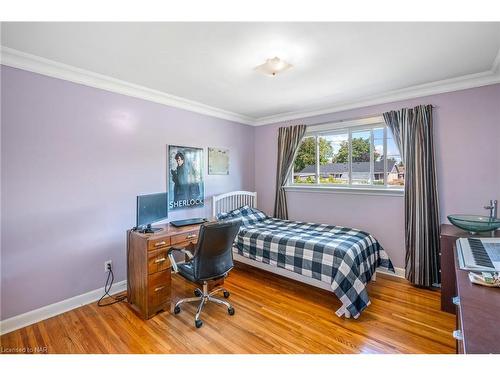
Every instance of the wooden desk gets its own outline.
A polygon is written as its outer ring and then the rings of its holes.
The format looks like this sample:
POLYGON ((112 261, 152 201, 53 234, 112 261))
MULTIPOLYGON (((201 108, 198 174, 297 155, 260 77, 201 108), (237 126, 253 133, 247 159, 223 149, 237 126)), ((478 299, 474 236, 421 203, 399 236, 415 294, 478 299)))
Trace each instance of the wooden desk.
MULTIPOLYGON (((455 314, 457 309, 451 300, 457 295, 456 282, 456 278, 453 247, 458 238, 479 237, 492 237, 490 232, 474 235, 472 235, 467 232, 449 224, 441 224, 440 231, 440 253, 441 275, 441 310, 444 311, 455 314)), ((500 237, 500 231, 497 230, 494 237, 500 237)))
POLYGON ((457 340, 457 352, 468 354, 491 353, 500 354, 500 288, 495 288, 482 286, 471 283, 468 277, 468 271, 459 269, 456 249, 454 249, 457 289, 457 293, 459 300, 457 307, 457 330, 462 336, 462 340, 457 340))
POLYGON ((198 239, 199 224, 177 228, 168 224, 158 226, 163 230, 152 234, 146 234, 129 230, 127 234, 127 267, 128 279, 127 296, 129 305, 142 319, 148 319, 163 310, 170 311, 171 293, 171 265, 167 255, 168 250, 172 247, 193 249, 198 239))

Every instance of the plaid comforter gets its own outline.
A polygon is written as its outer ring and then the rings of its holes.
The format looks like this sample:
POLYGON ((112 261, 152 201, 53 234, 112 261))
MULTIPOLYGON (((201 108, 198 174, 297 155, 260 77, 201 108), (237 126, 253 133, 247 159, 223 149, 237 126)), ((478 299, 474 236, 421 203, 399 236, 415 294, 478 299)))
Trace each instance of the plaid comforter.
POLYGON ((336 311, 336 315, 358 318, 360 314, 370 303, 366 287, 377 267, 382 267, 394 271, 393 266, 386 253, 377 241, 372 236, 365 232, 350 228, 320 224, 297 222, 266 217, 243 222, 234 244, 234 251, 245 257, 292 271, 330 284, 332 289, 341 302, 343 307, 336 311))

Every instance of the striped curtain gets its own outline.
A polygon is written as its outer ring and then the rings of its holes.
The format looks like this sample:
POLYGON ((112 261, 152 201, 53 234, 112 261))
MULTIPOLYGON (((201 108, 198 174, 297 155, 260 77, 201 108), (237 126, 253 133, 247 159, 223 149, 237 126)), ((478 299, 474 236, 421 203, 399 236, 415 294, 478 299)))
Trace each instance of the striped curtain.
POLYGON ((283 127, 279 127, 278 140, 278 155, 276 181, 276 188, 274 212, 274 217, 281 219, 288 219, 288 214, 286 196, 284 188, 292 171, 294 159, 302 139, 306 131, 306 125, 295 125, 297 126, 283 127))
POLYGON ((439 262, 439 211, 433 139, 432 105, 422 105, 411 109, 406 108, 396 111, 384 113, 385 122, 392 132, 396 143, 399 148, 406 169, 405 176, 405 237, 406 259, 406 279, 418 286, 430 287, 440 283, 439 262))

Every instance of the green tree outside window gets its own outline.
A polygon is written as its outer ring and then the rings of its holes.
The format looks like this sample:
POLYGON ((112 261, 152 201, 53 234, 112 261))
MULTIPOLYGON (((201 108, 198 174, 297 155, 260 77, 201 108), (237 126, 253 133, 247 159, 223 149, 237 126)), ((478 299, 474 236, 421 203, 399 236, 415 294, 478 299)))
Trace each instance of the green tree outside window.
MULTIPOLYGON (((314 137, 306 137, 303 141, 299 149, 295 160, 294 167, 294 172, 299 172, 303 170, 307 165, 316 165, 316 146, 314 137)), ((330 142, 323 138, 319 138, 320 164, 321 165, 327 164, 331 160, 333 156, 333 148, 330 142)))

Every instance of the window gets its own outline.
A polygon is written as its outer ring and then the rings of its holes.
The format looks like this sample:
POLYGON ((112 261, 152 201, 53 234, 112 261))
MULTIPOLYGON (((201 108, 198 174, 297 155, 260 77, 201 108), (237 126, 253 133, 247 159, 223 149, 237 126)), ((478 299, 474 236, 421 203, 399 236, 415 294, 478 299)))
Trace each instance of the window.
POLYGON ((363 188, 401 188, 404 184, 404 166, 391 132, 381 117, 353 121, 315 126, 310 127, 300 146, 294 161, 293 175, 289 186, 322 186, 363 188))

